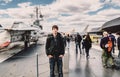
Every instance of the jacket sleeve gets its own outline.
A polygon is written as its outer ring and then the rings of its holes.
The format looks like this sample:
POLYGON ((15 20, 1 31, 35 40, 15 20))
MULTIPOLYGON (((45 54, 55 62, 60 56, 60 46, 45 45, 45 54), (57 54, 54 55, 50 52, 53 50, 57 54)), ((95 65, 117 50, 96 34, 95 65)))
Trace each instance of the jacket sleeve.
POLYGON ((118 48, 120 51, 120 38, 118 38, 117 41, 118 48))
POLYGON ((46 42, 45 51, 46 49, 46 54, 47 56, 50 55, 50 50, 49 52, 50 44, 50 39, 51 38, 47 37, 46 42))
POLYGON ((76 35, 75 37, 75 44, 77 42, 76 35))
POLYGON ((61 43, 60 41, 61 45, 61 48, 60 55, 64 55, 65 54, 65 50, 63 38, 61 35, 61 43))
POLYGON ((103 39, 101 39, 100 44, 100 46, 103 50, 104 48, 103 39))

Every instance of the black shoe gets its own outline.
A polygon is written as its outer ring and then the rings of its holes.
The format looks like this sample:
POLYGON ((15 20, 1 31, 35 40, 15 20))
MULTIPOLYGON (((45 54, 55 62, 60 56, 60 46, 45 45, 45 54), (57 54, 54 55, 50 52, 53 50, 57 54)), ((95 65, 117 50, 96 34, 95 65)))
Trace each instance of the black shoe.
POLYGON ((107 64, 104 64, 103 66, 104 68, 108 68, 107 64))
POLYGON ((114 65, 112 65, 112 69, 116 68, 116 66, 114 65))
POLYGON ((89 56, 86 56, 87 61, 89 58, 89 56))

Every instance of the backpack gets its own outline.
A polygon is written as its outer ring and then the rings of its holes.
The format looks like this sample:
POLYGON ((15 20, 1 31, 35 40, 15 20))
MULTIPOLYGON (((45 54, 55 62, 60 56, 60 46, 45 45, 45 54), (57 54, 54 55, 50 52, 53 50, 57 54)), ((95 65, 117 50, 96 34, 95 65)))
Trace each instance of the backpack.
POLYGON ((108 45, 108 52, 111 52, 113 44, 112 45, 112 40, 109 36, 108 45))

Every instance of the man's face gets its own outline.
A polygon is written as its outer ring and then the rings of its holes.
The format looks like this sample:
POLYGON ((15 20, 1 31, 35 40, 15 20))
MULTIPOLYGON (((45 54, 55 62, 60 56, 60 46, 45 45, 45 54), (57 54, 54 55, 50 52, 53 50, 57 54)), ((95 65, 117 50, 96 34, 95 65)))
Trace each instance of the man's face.
POLYGON ((53 34, 57 34, 58 30, 55 28, 52 29, 53 33, 53 34))
POLYGON ((107 34, 103 34, 104 37, 107 37, 109 35, 107 34))

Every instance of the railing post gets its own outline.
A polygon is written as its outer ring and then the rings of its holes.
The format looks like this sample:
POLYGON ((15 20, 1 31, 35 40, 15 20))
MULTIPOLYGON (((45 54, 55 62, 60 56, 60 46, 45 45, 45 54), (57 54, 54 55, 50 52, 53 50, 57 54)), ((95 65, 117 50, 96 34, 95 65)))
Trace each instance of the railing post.
POLYGON ((36 53, 36 65, 37 77, 39 77, 39 68, 38 57, 38 53, 36 53))
POLYGON ((64 63, 63 68, 64 73, 67 73, 68 75, 69 71, 69 47, 67 51, 65 51, 64 59, 63 60, 63 65, 64 63))

